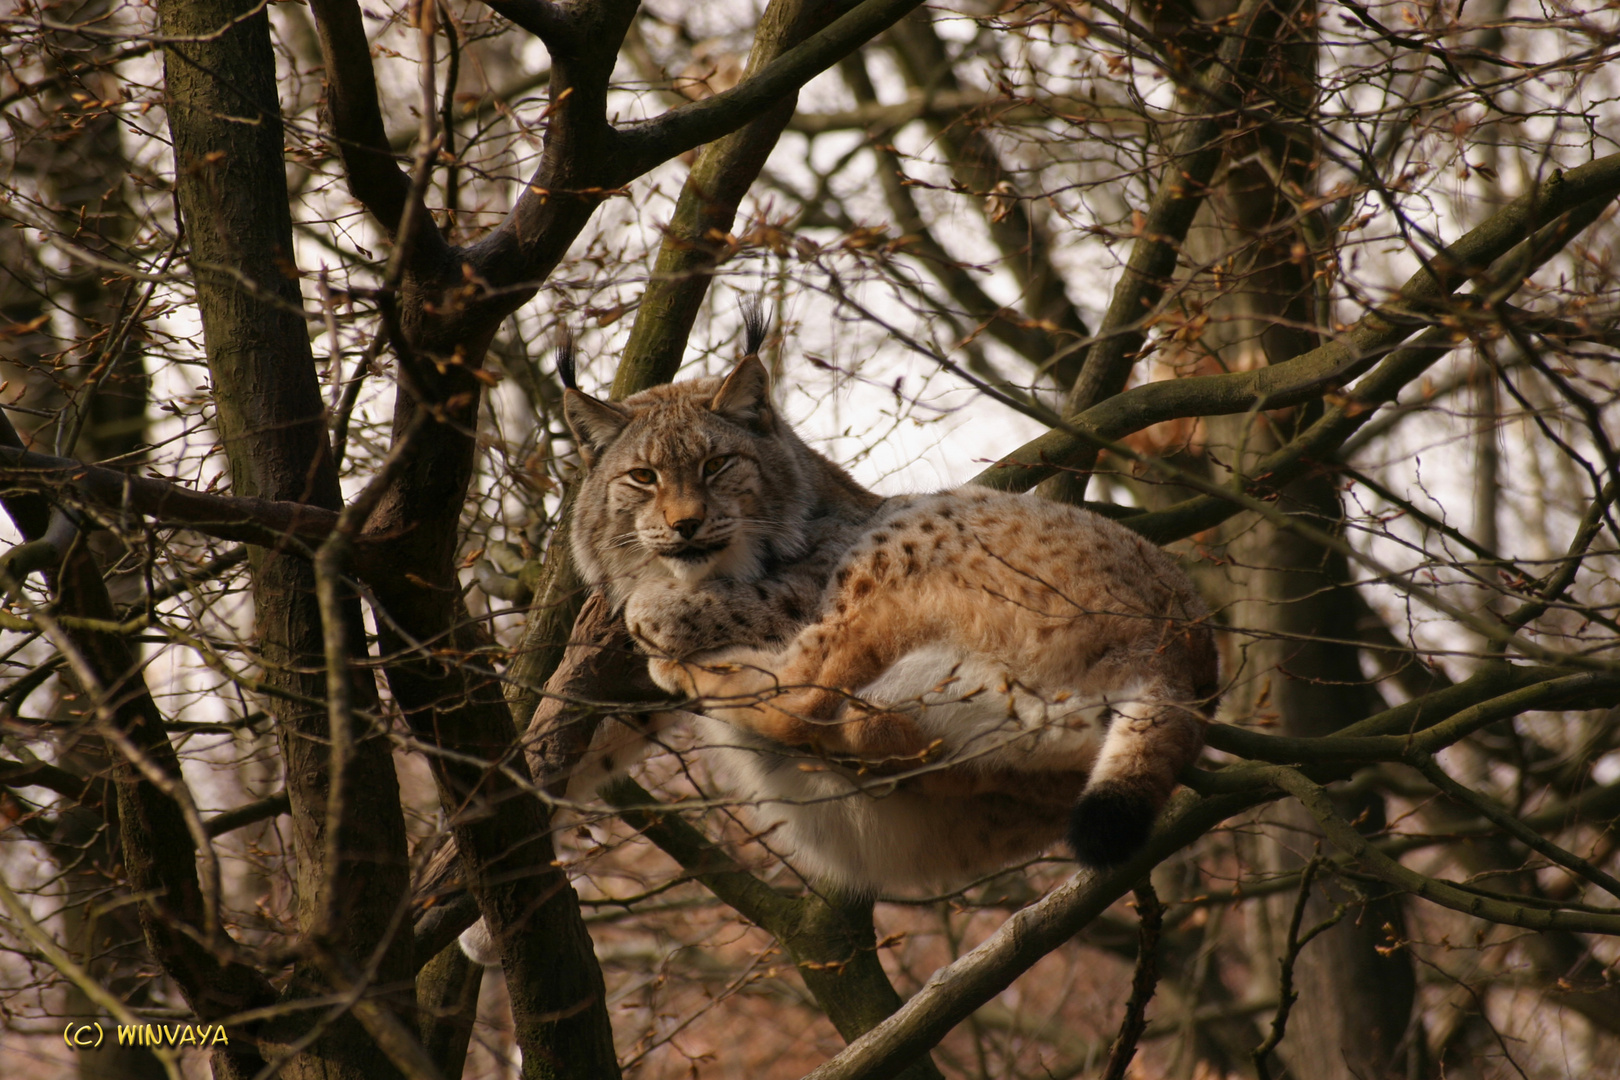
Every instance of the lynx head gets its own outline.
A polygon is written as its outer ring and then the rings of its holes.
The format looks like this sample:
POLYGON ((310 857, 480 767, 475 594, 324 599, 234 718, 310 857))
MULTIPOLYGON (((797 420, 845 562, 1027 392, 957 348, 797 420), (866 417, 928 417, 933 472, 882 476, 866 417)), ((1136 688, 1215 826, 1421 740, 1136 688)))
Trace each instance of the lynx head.
POLYGON ((638 582, 652 574, 694 583, 712 576, 755 580, 773 563, 802 556, 806 543, 803 525, 813 503, 814 453, 781 421, 771 403, 769 378, 758 358, 750 353, 726 378, 703 378, 652 388, 617 403, 598 400, 571 388, 565 391, 564 413, 588 470, 574 509, 571 540, 575 561, 587 580, 606 587, 615 604, 622 603, 638 582))

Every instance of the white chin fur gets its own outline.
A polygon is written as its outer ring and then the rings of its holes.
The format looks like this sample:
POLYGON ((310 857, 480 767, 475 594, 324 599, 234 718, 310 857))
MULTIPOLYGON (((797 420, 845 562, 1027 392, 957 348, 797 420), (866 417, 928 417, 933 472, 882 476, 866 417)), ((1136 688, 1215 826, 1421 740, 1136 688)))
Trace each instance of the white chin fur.
POLYGON ((672 578, 688 586, 694 586, 711 577, 716 576, 723 552, 700 561, 671 558, 661 558, 660 560, 672 578))
POLYGON ((689 587, 715 577, 722 577, 738 581, 755 581, 765 573, 761 555, 747 531, 736 532, 727 546, 701 562, 693 562, 670 558, 659 558, 669 575, 689 587))

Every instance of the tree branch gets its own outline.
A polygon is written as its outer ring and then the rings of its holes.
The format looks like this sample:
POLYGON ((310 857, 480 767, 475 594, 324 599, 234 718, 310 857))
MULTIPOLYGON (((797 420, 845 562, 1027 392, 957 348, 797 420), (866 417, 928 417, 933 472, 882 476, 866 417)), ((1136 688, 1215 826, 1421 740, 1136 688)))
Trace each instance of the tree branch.
POLYGON ((290 808, 290 796, 284 790, 272 796, 218 814, 206 821, 206 831, 210 837, 217 837, 241 828, 288 813, 290 808))
MULTIPOLYGON (((777 891, 749 873, 705 835, 674 812, 660 809, 656 800, 632 780, 623 779, 604 792, 624 820, 646 836, 716 896, 776 939, 796 965, 808 990, 842 1036, 852 1042, 900 1008, 902 1002, 878 959, 871 904, 829 893, 792 896, 777 891)), ((897 1074, 900 1080, 938 1080, 940 1072, 925 1054, 897 1074)))
POLYGON ((577 29, 567 10, 553 0, 484 0, 485 4, 498 14, 540 39, 554 57, 560 55, 570 55, 578 49, 577 29))
POLYGON ((818 135, 841 131, 891 132, 917 120, 954 121, 964 116, 983 117, 999 125, 1022 122, 1039 123, 1056 119, 1071 124, 1090 122, 1105 124, 1111 133, 1140 133, 1146 127, 1142 110, 1113 103, 1100 103, 1081 96, 1009 97, 972 89, 964 90, 913 89, 903 101, 884 103, 872 99, 858 99, 854 109, 835 112, 796 112, 787 129, 804 135, 818 135))
MULTIPOLYGON (((670 381, 676 373, 724 243, 716 246, 712 237, 730 234, 739 205, 759 174, 796 106, 797 92, 791 92, 737 130, 704 146, 691 168, 661 244, 653 277, 642 296, 631 335, 615 375, 613 395, 616 399, 655 384, 670 381)), ((772 0, 760 21, 744 78, 754 75, 825 24, 834 6, 817 0, 772 0)))
POLYGON ((1406 755, 1406 761, 1418 769, 1434 786, 1454 800, 1482 816, 1532 850, 1577 876, 1599 886, 1615 898, 1620 899, 1620 881, 1598 867, 1548 840, 1491 799, 1469 789, 1449 776, 1429 754, 1415 751, 1406 755))
POLYGON ((729 90, 676 109, 650 121, 621 130, 620 141, 625 157, 617 183, 622 183, 687 150, 724 135, 799 88, 918 6, 922 0, 865 0, 822 31, 780 56, 757 74, 729 90))
POLYGON ((1209 725, 1206 741, 1210 747, 1256 760, 1287 764, 1341 764, 1405 760, 1410 754, 1432 755, 1492 723, 1532 710, 1575 707, 1603 707, 1620 702, 1620 675, 1599 673, 1564 674, 1545 669, 1505 666, 1488 668, 1467 681, 1390 710, 1326 736, 1310 738, 1274 736, 1221 724, 1209 725), (1505 687, 1524 680, 1534 680, 1509 690, 1505 687), (1477 698, 1481 691, 1492 695, 1484 700, 1477 698))
MULTIPOLYGON (((349 189, 391 238, 396 236, 411 203, 411 181, 392 154, 382 117, 374 69, 359 6, 354 0, 311 0, 326 76, 326 102, 335 141, 348 178, 349 189)), ((421 260, 443 261, 450 248, 432 229, 421 229, 413 253, 421 260)), ((418 199, 417 215, 426 221, 427 212, 418 199)))
POLYGON ((1134 891, 1139 920, 1138 953, 1125 1015, 1112 1047, 1101 1080, 1123 1080, 1146 1028, 1146 1009, 1154 995, 1158 980, 1157 949, 1165 910, 1149 880, 1145 879, 1134 891))
MULTIPOLYGON (((1070 299, 1052 259, 1052 241, 1045 224, 1011 188, 1011 171, 1006 167, 1000 150, 979 124, 957 124, 935 128, 934 135, 951 163, 953 180, 978 196, 973 202, 975 210, 1021 290, 1025 329, 1043 339, 1040 354, 1032 359, 1044 373, 1050 366, 1059 386, 1071 387, 1078 375, 1080 359, 1073 346, 1090 338, 1090 331, 1070 299), (987 198, 1008 191, 994 214, 987 209, 987 198), (1054 356, 1066 359, 1049 363, 1054 356)), ((887 37, 909 82, 917 90, 948 95, 961 92, 953 62, 928 8, 919 8, 897 23, 887 37)))
MULTIPOLYGON (((108 738, 122 859, 132 892, 139 898, 138 915, 148 947, 200 1018, 212 1021, 276 1000, 274 991, 258 970, 236 961, 223 961, 202 942, 213 936, 200 932, 217 918, 217 879, 211 875, 207 890, 198 877, 199 842, 207 844, 206 828, 195 840, 176 794, 184 795, 179 761, 128 641, 121 636, 93 631, 70 631, 41 614, 54 628, 53 641, 68 659, 71 671, 96 710, 97 724, 108 738)), ((57 605, 65 613, 113 622, 114 609, 98 564, 84 544, 74 542, 46 572, 57 605)), ((10 496, 2 501, 25 538, 38 541, 46 535, 36 495, 10 496)), ((223 1075, 252 1075, 263 1063, 247 1042, 226 1052, 223 1075)), ((0 414, 0 449, 13 454, 19 437, 0 414)), ((216 935, 230 941, 223 929, 216 935)))
MULTIPOLYGON (((1123 272, 1115 288, 1094 344, 1085 349, 1085 363, 1065 405, 1065 415, 1077 415, 1122 390, 1145 339, 1146 320, 1154 313, 1171 278, 1183 243, 1225 151, 1221 135, 1230 113, 1219 104, 1231 95, 1227 92, 1253 69, 1273 43, 1256 26, 1273 12, 1266 0, 1247 0, 1230 26, 1211 72, 1197 82, 1205 112, 1187 121, 1176 141, 1123 272)), ((1076 458, 1087 468, 1095 458, 1095 448, 1080 448, 1076 458)))
POLYGON ((1538 931, 1559 930, 1620 936, 1620 915, 1568 910, 1549 910, 1505 898, 1489 897, 1413 871, 1384 854, 1338 813, 1326 791, 1296 770, 1282 766, 1270 766, 1262 771, 1266 779, 1295 797, 1318 824, 1331 842, 1353 857, 1376 878, 1436 904, 1489 921, 1538 931))
MULTIPOLYGON (((1313 391, 1364 368, 1367 361, 1387 353, 1382 365, 1356 385, 1347 403, 1331 405, 1322 418, 1294 440, 1260 462, 1252 472, 1274 486, 1294 476, 1307 454, 1323 454, 1344 440, 1456 342, 1449 327, 1436 328, 1413 345, 1389 353, 1416 329, 1445 313, 1436 307, 1467 279, 1478 277, 1485 289, 1479 303, 1487 313, 1510 294, 1532 271, 1603 213, 1620 191, 1620 157, 1617 153, 1551 178, 1498 212, 1443 251, 1404 284, 1394 303, 1367 313, 1344 338, 1250 375, 1264 376, 1248 387, 1248 409, 1268 408, 1286 388, 1266 381, 1263 371, 1285 371, 1304 380, 1324 379, 1313 391)), ((1241 381, 1222 375, 1150 384, 1116 396, 1139 395, 1133 402, 1118 405, 1110 398, 1103 413, 1084 413, 1074 421, 1034 439, 976 477, 973 482, 1005 490, 1024 490, 1080 459, 1094 443, 1092 422, 1147 402, 1202 412, 1203 402, 1169 405, 1181 393, 1168 387, 1174 382, 1199 383, 1217 397, 1212 412, 1235 405, 1246 394, 1241 381)), ((1212 526, 1237 511, 1218 497, 1205 495, 1132 519, 1131 527, 1161 542, 1212 526)))
POLYGON ((169 482, 0 445, 0 481, 31 490, 68 491, 112 517, 131 512, 152 518, 162 526, 190 528, 210 536, 271 547, 313 545, 325 537, 336 523, 337 513, 303 503, 202 493, 169 482))
POLYGON ((889 1076, 943 1038, 955 1026, 1004 989, 1031 966, 1084 928, 1157 864, 1231 816, 1270 798, 1262 789, 1202 800, 1186 791, 1174 798, 1146 847, 1129 861, 1106 873, 1083 871, 1035 904, 1014 914, 984 943, 937 972, 895 1014, 806 1076, 806 1080, 872 1080, 889 1076))

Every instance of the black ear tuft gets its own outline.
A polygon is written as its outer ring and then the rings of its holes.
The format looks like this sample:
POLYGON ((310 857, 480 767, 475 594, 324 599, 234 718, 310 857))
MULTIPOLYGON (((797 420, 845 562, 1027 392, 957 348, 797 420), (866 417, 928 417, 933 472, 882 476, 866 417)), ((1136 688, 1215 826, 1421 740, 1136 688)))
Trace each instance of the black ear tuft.
POLYGON ((743 298, 739 305, 745 332, 745 356, 756 356, 765 343, 769 321, 765 313, 761 294, 752 294, 743 298))
POLYGON ((1103 783, 1084 792, 1071 811, 1068 840, 1077 857, 1083 863, 1100 869, 1124 862, 1141 848, 1151 833, 1157 814, 1157 808, 1147 796, 1118 783, 1103 783))
POLYGON ((559 378, 565 388, 578 391, 576 365, 575 340, 571 327, 564 326, 559 329, 557 345, 557 369, 559 378))

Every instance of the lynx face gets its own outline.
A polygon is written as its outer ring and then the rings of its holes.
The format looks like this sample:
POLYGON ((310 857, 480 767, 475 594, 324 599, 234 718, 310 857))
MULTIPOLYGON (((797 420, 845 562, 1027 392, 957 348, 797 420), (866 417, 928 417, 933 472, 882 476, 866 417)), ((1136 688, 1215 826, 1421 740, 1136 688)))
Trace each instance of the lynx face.
POLYGON ((653 388, 619 403, 603 402, 569 390, 564 409, 590 470, 577 501, 571 541, 577 564, 590 582, 604 586, 617 607, 641 584, 662 578, 692 586, 715 576, 743 582, 757 580, 770 567, 802 555, 807 543, 803 523, 811 504, 804 459, 810 452, 773 413, 763 367, 756 360, 742 365, 725 380, 711 378, 653 388))

